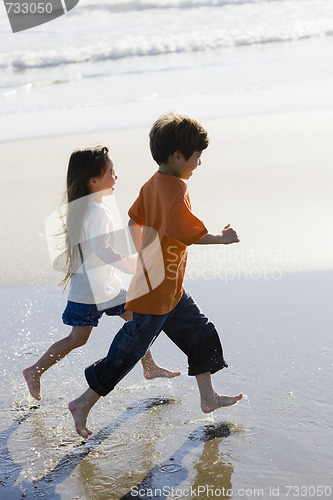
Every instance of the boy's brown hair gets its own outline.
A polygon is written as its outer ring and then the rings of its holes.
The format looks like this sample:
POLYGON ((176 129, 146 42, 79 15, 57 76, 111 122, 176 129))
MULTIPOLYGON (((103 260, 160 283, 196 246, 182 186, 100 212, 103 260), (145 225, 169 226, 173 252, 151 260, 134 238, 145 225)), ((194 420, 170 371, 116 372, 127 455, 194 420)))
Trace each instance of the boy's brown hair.
POLYGON ((174 154, 176 151, 180 151, 184 156, 187 161, 195 151, 202 151, 208 147, 209 141, 207 132, 199 122, 194 118, 185 114, 170 112, 160 117, 153 125, 149 133, 150 143, 150 147, 153 158, 159 165, 168 161, 169 156, 174 154))

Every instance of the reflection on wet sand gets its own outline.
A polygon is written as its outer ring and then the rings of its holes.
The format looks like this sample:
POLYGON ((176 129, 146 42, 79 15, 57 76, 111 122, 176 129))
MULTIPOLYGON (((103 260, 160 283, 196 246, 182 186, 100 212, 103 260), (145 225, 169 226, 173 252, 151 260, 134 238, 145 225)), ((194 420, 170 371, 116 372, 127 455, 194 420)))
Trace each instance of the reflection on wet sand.
MULTIPOLYGON (((193 466, 197 473, 196 477, 192 485, 192 489, 203 497, 205 496, 209 498, 219 497, 227 500, 232 497, 232 485, 231 478, 234 468, 219 451, 219 440, 212 440, 205 442, 201 456, 196 461, 193 466)), ((231 426, 229 425, 229 429, 231 432, 231 426)))
MULTIPOLYGON (((230 430, 227 424, 223 423, 217 423, 219 424, 200 426, 191 433, 183 444, 164 462, 153 467, 141 482, 122 497, 121 500, 133 498, 139 496, 140 500, 145 500, 152 498, 167 499, 169 496, 177 493, 177 488, 188 476, 188 471, 182 463, 183 459, 195 448, 203 443, 222 437, 226 437, 230 435, 230 430)), ((200 475, 199 470, 205 470, 210 471, 212 457, 210 454, 210 458, 205 460, 206 464, 199 461, 198 470, 198 479, 191 489, 193 492, 200 490, 203 485, 207 486, 210 483, 204 482, 200 475)), ((229 464, 225 477, 226 489, 231 491, 231 476, 233 469, 229 464)), ((216 447, 216 457, 218 449, 216 447)))
POLYGON ((0 435, 0 460, 1 464, 0 481, 0 497, 3 498, 1 493, 5 488, 5 495, 6 499, 21 498, 23 493, 20 487, 15 485, 16 482, 21 472, 21 467, 12 460, 8 445, 9 440, 12 435, 24 421, 28 419, 38 407, 36 405, 26 413, 15 419, 9 428, 2 431, 0 435))
MULTIPOLYGON (((14 462, 8 448, 8 442, 13 433, 29 418, 33 415, 38 406, 34 406, 29 409, 22 409, 25 413, 13 422, 11 426, 0 434, 1 462, 2 466, 0 484, 0 493, 5 495, 6 500, 18 500, 24 497, 29 498, 42 497, 58 500, 62 498, 56 491, 56 487, 71 475, 81 462, 124 424, 137 415, 158 406, 168 404, 172 402, 167 398, 157 397, 138 401, 134 403, 116 419, 87 441, 78 443, 72 450, 62 457, 52 469, 37 480, 30 482, 26 480, 18 481, 23 468, 14 462)), ((221 488, 231 489, 231 477, 234 467, 218 459, 218 441, 215 441, 214 447, 205 448, 210 441, 231 435, 230 427, 224 423, 219 423, 200 426, 195 429, 175 452, 164 462, 153 467, 138 486, 133 487, 122 498, 133 498, 133 493, 140 491, 140 499, 152 498, 152 490, 155 498, 165 499, 169 497, 168 493, 178 487, 189 475, 186 466, 181 463, 187 455, 195 448, 205 443, 201 458, 196 462, 197 478, 192 487, 194 491, 205 485, 209 485, 209 480, 206 476, 209 471, 222 477, 221 488), (214 457, 213 463, 216 467, 216 474, 211 465, 214 457)), ((96 473, 94 465, 88 461, 85 465, 85 477, 81 477, 84 484, 88 472, 88 477, 93 478, 96 473)))
MULTIPOLYGON (((131 418, 156 406, 164 405, 170 402, 169 398, 158 397, 141 400, 134 403, 116 419, 91 438, 86 442, 81 442, 67 454, 46 474, 36 481, 30 482, 24 481, 17 485, 15 484, 21 472, 21 468, 13 461, 8 448, 8 441, 11 436, 17 429, 19 425, 29 418, 38 407, 36 405, 24 415, 14 421, 12 425, 6 430, 1 433, 0 437, 2 472, 0 482, 0 486, 5 488, 4 493, 6 500, 13 500, 20 499, 24 497, 48 497, 54 500, 62 498, 55 491, 56 486, 65 480, 81 462, 87 456, 100 445, 114 432, 131 418)), ((0 497, 2 498, 1 492, 0 488, 0 497)))
MULTIPOLYGON (((227 491, 232 478, 233 489, 263 490, 268 499, 270 489, 287 484, 331 485, 333 449, 327 445, 332 427, 330 392, 333 384, 332 356, 332 272, 287 275, 278 281, 245 281, 228 283, 227 290, 221 290, 221 281, 188 282, 187 288, 215 321, 221 332, 230 367, 225 373, 214 375, 217 389, 242 390, 246 395, 241 404, 211 416, 203 416, 198 407, 193 380, 185 375, 171 381, 141 381, 140 367, 134 369, 126 378, 126 382, 95 411, 92 422, 101 431, 82 444, 75 433, 66 404, 84 384, 83 367, 104 354, 116 325, 106 321, 91 345, 65 360, 45 379, 45 399, 37 410, 24 409, 21 405, 26 399, 27 389, 21 371, 31 357, 37 358, 53 336, 45 335, 44 325, 53 324, 53 335, 58 335, 63 327, 57 311, 62 310, 58 290, 49 289, 10 290, 5 288, 0 295, 5 321, 1 331, 0 428, 0 498, 6 500, 32 500, 39 497, 54 499, 118 500, 158 465, 169 465, 167 457, 175 457, 174 462, 183 468, 169 474, 175 476, 186 468, 188 477, 178 485, 180 489, 207 485, 227 491), (202 441, 200 447, 187 440, 194 429, 214 422, 213 418, 227 421, 231 434, 228 438, 202 441), (124 411, 130 401, 147 400, 157 394, 169 396, 175 403, 149 407, 145 406, 124 411), (184 456, 184 442, 191 450, 184 456), (221 303, 212 301, 212 297, 221 297, 221 303)), ((186 372, 182 356, 164 336, 153 345, 158 359, 168 359, 176 368, 186 372)))

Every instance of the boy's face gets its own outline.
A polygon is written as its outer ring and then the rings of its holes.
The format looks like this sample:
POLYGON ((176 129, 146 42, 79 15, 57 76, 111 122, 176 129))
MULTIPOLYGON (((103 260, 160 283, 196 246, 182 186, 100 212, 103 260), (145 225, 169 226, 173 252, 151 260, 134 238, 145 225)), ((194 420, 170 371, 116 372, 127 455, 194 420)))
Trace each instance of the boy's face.
POLYGON ((186 180, 189 179, 193 172, 197 167, 201 165, 201 157, 200 159, 202 152, 200 151, 195 151, 192 155, 188 160, 186 160, 183 154, 179 152, 179 157, 177 158, 178 168, 179 177, 186 180))

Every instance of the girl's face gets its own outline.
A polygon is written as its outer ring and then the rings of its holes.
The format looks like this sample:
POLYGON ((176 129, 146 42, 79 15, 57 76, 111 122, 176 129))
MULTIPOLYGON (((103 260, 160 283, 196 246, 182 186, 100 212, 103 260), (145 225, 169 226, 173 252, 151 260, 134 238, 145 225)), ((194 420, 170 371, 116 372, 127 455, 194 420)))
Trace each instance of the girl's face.
POLYGON ((115 184, 117 177, 114 170, 113 162, 108 158, 105 165, 105 172, 101 176, 93 178, 93 182, 91 186, 94 192, 109 190, 113 194, 115 184))

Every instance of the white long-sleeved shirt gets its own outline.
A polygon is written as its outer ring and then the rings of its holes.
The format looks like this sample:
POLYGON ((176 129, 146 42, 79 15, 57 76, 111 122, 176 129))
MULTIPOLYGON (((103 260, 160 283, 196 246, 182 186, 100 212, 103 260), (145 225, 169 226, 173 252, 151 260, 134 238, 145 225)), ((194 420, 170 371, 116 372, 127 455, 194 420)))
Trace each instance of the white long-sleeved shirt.
POLYGON ((105 205, 98 202, 94 201, 87 204, 83 221, 83 237, 80 244, 83 257, 83 263, 77 271, 72 275, 69 293, 68 300, 75 302, 89 304, 97 304, 106 303, 115 298, 121 290, 122 286, 122 282, 116 272, 116 268, 127 274, 135 274, 136 260, 136 256, 126 256, 129 252, 126 243, 126 237, 124 229, 115 231, 111 213, 105 205))

